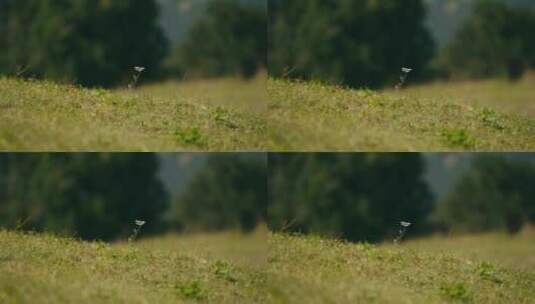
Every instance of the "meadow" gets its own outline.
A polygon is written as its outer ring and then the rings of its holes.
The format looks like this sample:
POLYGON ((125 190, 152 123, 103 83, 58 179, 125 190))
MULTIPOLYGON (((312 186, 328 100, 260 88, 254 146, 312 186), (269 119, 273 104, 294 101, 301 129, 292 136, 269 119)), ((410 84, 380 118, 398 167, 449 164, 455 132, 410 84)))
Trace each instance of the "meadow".
POLYGON ((535 298, 535 270, 532 254, 535 250, 535 238, 533 234, 513 239, 500 235, 469 236, 469 243, 464 238, 426 239, 393 245, 389 243, 382 245, 358 244, 309 236, 275 234, 270 236, 270 254, 268 258, 269 277, 276 280, 271 286, 272 300, 277 303, 490 303, 532 303, 535 298))
POLYGON ((268 109, 268 147, 272 150, 295 151, 480 151, 526 151, 535 149, 535 113, 533 107, 533 89, 535 78, 532 74, 523 80, 513 84, 500 80, 451 83, 435 83, 395 90, 374 91, 366 89, 352 89, 315 82, 292 81, 284 79, 268 79, 269 104, 268 109))
POLYGON ((265 241, 258 247, 258 240, 265 239, 260 231, 253 235, 240 237, 233 233, 204 236, 166 237, 160 240, 150 239, 132 243, 109 244, 101 242, 83 242, 75 239, 47 234, 25 233, 0 230, 0 303, 194 303, 199 302, 222 303, 262 303, 267 301, 266 274, 258 267, 243 261, 256 259, 256 254, 264 252, 265 241), (199 254, 198 245, 204 241, 213 241, 218 245, 202 249, 203 254, 199 254), (251 249, 238 252, 240 246, 251 249))
POLYGON ((449 237, 431 237, 405 241, 396 246, 388 242, 381 244, 352 243, 315 236, 294 235, 268 232, 263 228, 251 233, 225 232, 184 235, 174 234, 146 238, 130 243, 125 241, 116 243, 90 242, 49 234, 0 230, 0 303, 442 303, 531 303, 535 296, 535 262, 532 254, 535 249, 535 230, 512 237, 497 233, 449 237))
POLYGON ((9 151, 171 151, 202 151, 207 150, 230 151, 242 150, 255 151, 262 150, 264 146, 265 122, 265 76, 259 76, 252 80, 227 79, 172 81, 144 86, 132 90, 124 89, 109 90, 99 89, 87 89, 75 86, 58 84, 53 82, 0 77, 0 150, 9 151))
MULTIPOLYGON (((521 114, 525 114, 535 118, 535 94, 533 94, 535 86, 535 71, 532 71, 516 82, 512 82, 504 79, 475 80, 443 82, 434 82, 426 84, 409 86, 404 90, 403 94, 408 97, 422 99, 440 99, 446 102, 449 100, 455 100, 464 104, 477 106, 490 107, 503 112, 521 114)), ((395 94, 394 90, 390 90, 390 93, 395 94)))
POLYGON ((123 89, 112 90, 90 89, 44 81, 0 78, 0 150, 11 151, 195 151, 353 151, 525 151, 535 149, 535 112, 532 90, 535 79, 533 73, 519 82, 512 84, 504 80, 475 81, 456 83, 434 83, 409 87, 403 90, 391 90, 379 91, 350 89, 313 82, 295 82, 278 79, 266 79, 265 75, 260 75, 250 81, 231 78, 200 80, 170 81, 145 85, 133 90, 123 89))

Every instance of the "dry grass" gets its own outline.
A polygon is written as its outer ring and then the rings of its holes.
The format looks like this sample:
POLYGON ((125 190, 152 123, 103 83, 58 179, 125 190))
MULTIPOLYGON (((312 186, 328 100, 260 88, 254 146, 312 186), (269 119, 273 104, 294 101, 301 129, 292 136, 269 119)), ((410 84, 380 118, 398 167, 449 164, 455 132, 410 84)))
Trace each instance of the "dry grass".
POLYGON ((492 234, 445 238, 435 237, 409 241, 396 246, 389 243, 382 245, 358 244, 326 239, 314 236, 297 236, 267 233, 263 228, 247 235, 234 232, 224 232, 211 234, 173 235, 144 239, 134 243, 120 243, 113 245, 97 242, 82 242, 74 239, 44 234, 13 232, 0 230, 0 303, 257 303, 531 303, 535 295, 535 270, 532 253, 535 249, 534 234, 530 233, 511 238, 501 234, 492 234))
MULTIPOLYGON (((453 100, 466 105, 490 107, 500 111, 511 113, 515 113, 535 117, 535 96, 534 92, 535 84, 535 70, 517 82, 511 82, 504 79, 481 80, 477 81, 447 82, 439 82, 422 85, 412 86, 403 91, 403 94, 411 98, 422 99, 435 99, 447 102, 453 100)), ((388 92, 392 94, 396 93, 392 91, 388 92)))
POLYGON ((535 149, 535 118, 527 115, 504 112, 487 107, 467 104, 454 98, 414 98, 404 91, 383 93, 366 90, 354 90, 318 83, 291 82, 286 80, 270 79, 268 83, 268 91, 270 98, 268 109, 268 146, 270 150, 299 151, 497 151, 525 151, 535 149))
MULTIPOLYGON (((497 262, 487 261, 478 256, 468 258, 462 248, 455 252, 436 250, 434 241, 429 242, 422 240, 419 247, 402 244, 398 246, 378 246, 366 244, 355 244, 309 236, 294 236, 275 234, 270 238, 269 277, 276 282, 271 291, 274 299, 279 303, 486 303, 531 303, 535 296, 535 269, 531 268, 518 269, 508 267, 497 262)), ((489 251, 510 244, 506 242, 499 242, 480 251, 489 251)), ((477 248, 480 239, 475 236, 472 240, 472 246, 477 248)), ((530 243, 531 253, 535 248, 535 244, 530 243)))
POLYGON ((0 230, 0 303, 188 303, 201 302, 222 303, 265 302, 267 298, 266 285, 266 275, 259 269, 234 263, 225 259, 207 258, 190 251, 186 247, 181 250, 168 250, 164 248, 148 248, 139 244, 113 246, 97 242, 83 242, 68 238, 64 238, 46 234, 25 234, 0 230))
POLYGON ((231 79, 193 82, 181 84, 170 83, 129 91, 111 91, 98 89, 92 90, 66 85, 60 85, 46 81, 31 81, 9 78, 0 78, 0 150, 9 151, 178 151, 184 150, 193 151, 206 150, 229 151, 243 150, 254 151, 263 149, 265 140, 265 114, 254 106, 244 106, 244 104, 260 104, 265 100, 260 94, 258 98, 253 98, 259 87, 265 87, 265 80, 259 77, 252 81, 247 81, 231 79), (244 92, 232 95, 224 92, 244 92), (229 106, 235 102, 241 106, 229 106))

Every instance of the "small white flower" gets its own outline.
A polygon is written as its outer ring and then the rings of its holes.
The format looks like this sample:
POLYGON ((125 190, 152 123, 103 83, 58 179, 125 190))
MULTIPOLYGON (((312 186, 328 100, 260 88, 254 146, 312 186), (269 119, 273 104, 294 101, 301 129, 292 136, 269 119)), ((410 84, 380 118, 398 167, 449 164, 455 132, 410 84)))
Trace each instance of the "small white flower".
POLYGON ((145 221, 139 220, 135 220, 135 224, 138 226, 142 226, 147 222, 145 221))
POLYGON ((403 70, 401 71, 405 73, 409 73, 413 70, 410 68, 403 67, 401 70, 403 70))
POLYGON ((135 65, 134 70, 140 73, 144 71, 145 69, 145 67, 136 66, 135 65))
POLYGON ((404 221, 402 221, 401 220, 400 225, 404 227, 409 227, 412 223, 404 221))

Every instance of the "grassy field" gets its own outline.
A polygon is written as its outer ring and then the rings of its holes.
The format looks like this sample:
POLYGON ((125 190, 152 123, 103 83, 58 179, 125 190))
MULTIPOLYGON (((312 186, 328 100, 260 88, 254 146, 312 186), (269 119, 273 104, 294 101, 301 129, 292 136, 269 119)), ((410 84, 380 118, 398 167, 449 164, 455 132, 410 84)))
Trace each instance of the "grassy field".
POLYGON ((315 83, 290 82, 285 80, 267 80, 267 94, 265 75, 249 81, 226 79, 168 82, 144 86, 134 90, 118 90, 86 89, 44 81, 29 81, 11 78, 0 78, 0 150, 9 151, 243 151, 408 151, 522 151, 535 149, 535 111, 531 89, 535 83, 535 76, 530 76, 514 85, 500 80, 452 84, 433 84, 412 87, 406 90, 377 92, 366 90, 352 90, 315 83))
POLYGON ((390 245, 377 246, 365 244, 355 244, 312 237, 294 236, 275 234, 270 237, 269 278, 276 280, 269 285, 273 301, 280 303, 476 303, 532 303, 535 298, 535 271, 533 267, 532 256, 535 251, 535 240, 532 236, 529 240, 507 240, 502 236, 471 237, 469 244, 463 240, 452 239, 445 242, 426 239, 396 246, 390 245), (521 268, 507 266, 512 259, 509 255, 509 250, 517 260, 516 264, 521 266, 526 259, 532 261, 521 268), (496 241, 492 246, 488 246, 488 238, 496 241), (494 260, 487 260, 491 255, 494 260))
POLYGON ((268 79, 268 94, 270 98, 267 117, 268 147, 272 150, 295 151, 463 151, 523 151, 535 149, 535 115, 524 107, 532 107, 533 90, 529 88, 529 79, 516 85, 509 85, 510 91, 502 82, 487 82, 475 87, 471 90, 456 90, 465 85, 432 85, 407 90, 378 92, 367 90, 354 90, 312 82, 295 82, 279 79, 268 79), (510 96, 512 106, 498 106, 499 102, 509 102, 506 96, 510 96), (450 96, 442 92, 446 90, 457 93, 450 96))
MULTIPOLYGON (((198 254, 193 245, 199 237, 193 239, 187 237, 177 243, 183 246, 157 248, 155 240, 130 244, 110 245, 98 242, 85 242, 43 234, 25 234, 0 230, 0 303, 192 303, 199 302, 222 303, 261 303, 267 301, 266 276, 259 268, 215 256, 229 256, 228 251, 224 249, 210 257, 198 254)), ((234 245, 255 246, 249 244, 250 239, 234 240, 234 245)), ((222 234, 205 239, 219 240, 237 238, 222 234)), ((163 240, 168 245, 171 240, 163 240)), ((233 260, 240 254, 235 253, 233 260)))
POLYGON ((145 239, 132 243, 107 244, 100 242, 86 242, 47 234, 25 233, 0 230, 0 303, 397 303, 531 303, 535 295, 535 262, 532 254, 535 250, 535 234, 531 233, 510 238, 500 234, 494 234, 449 238, 434 237, 408 241, 396 246, 389 243, 382 245, 356 244, 310 236, 275 235, 260 229, 254 233, 246 235, 230 232, 188 235, 169 235, 145 239))
POLYGON ((260 268, 265 267, 267 259, 267 230, 259 227, 254 233, 248 234, 244 234, 237 232, 228 232, 206 233, 187 235, 177 235, 171 234, 159 237, 140 240, 136 245, 144 250, 151 250, 156 247, 159 250, 165 250, 177 252, 187 251, 190 254, 208 259, 221 259, 230 261, 233 263, 249 267, 260 268))
MULTIPOLYGON (((535 96, 534 92, 535 84, 535 72, 531 72, 517 82, 511 82, 504 79, 481 80, 477 81, 449 82, 439 82, 422 85, 411 86, 406 89, 403 94, 411 98, 424 99, 438 99, 446 102, 449 100, 455 100, 463 104, 470 105, 491 107, 501 111, 512 113, 525 114, 535 118, 535 96)), ((394 94, 396 93, 390 90, 390 93, 394 94)))
POLYGON ((423 250, 434 253, 449 252, 456 255, 461 255, 470 259, 481 259, 500 264, 511 268, 522 269, 530 269, 535 273, 535 231, 534 229, 512 236, 497 233, 476 235, 457 236, 448 238, 442 237, 433 237, 408 241, 404 246, 418 251, 423 250))
POLYGON ((118 90, 86 89, 44 81, 29 81, 11 78, 0 78, 0 150, 16 151, 58 151, 175 151, 186 150, 191 151, 206 150, 229 151, 243 150, 254 151, 263 149, 265 141, 265 77, 260 76, 250 81, 224 79, 181 82, 171 82, 143 87, 133 90, 118 90))

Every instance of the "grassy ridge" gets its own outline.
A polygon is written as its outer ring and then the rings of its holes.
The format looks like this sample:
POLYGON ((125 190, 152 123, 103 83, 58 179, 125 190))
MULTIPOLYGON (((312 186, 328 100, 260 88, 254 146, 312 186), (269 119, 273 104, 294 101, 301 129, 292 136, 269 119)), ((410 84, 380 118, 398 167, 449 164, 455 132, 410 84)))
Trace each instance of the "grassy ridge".
POLYGON ((165 250, 178 252, 182 252, 186 251, 193 255, 203 257, 207 259, 219 259, 231 261, 233 263, 250 267, 260 268, 265 267, 267 259, 266 255, 268 251, 267 244, 267 227, 259 227, 255 232, 247 234, 236 232, 220 232, 204 233, 188 235, 176 235, 172 234, 141 240, 135 245, 144 250, 152 250, 156 248, 159 250, 165 250))
POLYGON ((468 104, 454 98, 446 100, 442 98, 414 98, 404 91, 380 93, 368 90, 354 90, 312 82, 295 82, 279 79, 269 79, 268 84, 268 93, 270 100, 268 107, 268 148, 277 150, 352 151, 463 151, 467 150, 494 151, 531 150, 535 149, 535 118, 522 114, 501 111, 475 104, 468 104))
MULTIPOLYGON (((426 250, 432 248, 432 243, 417 250, 410 246, 377 246, 365 244, 354 244, 314 237, 304 237, 275 234, 270 237, 269 275, 277 279, 271 291, 275 300, 281 303, 527 303, 531 303, 535 297, 535 269, 526 267, 522 270, 505 267, 500 264, 479 259, 472 259, 447 250, 439 251, 426 250)), ((532 253, 535 248, 535 244, 531 243, 532 253)), ((473 241, 472 246, 476 247, 478 243, 473 241)), ((498 248, 502 244, 494 244, 498 248)))
POLYGON ((10 78, 0 78, 0 150, 79 151, 178 151, 182 150, 253 151, 275 150, 302 151, 306 150, 323 151, 462 151, 466 150, 489 151, 522 151, 535 149, 535 120, 531 103, 531 78, 515 85, 493 81, 466 85, 432 85, 410 88, 404 91, 388 91, 380 93, 368 90, 352 90, 315 83, 304 83, 270 79, 267 83, 263 75, 251 81, 224 79, 161 83, 145 86, 135 90, 93 90, 43 81, 28 81, 10 78))
POLYGON ((264 229, 248 235, 227 232, 212 234, 188 235, 171 235, 141 240, 132 244, 122 243, 111 245, 99 242, 83 242, 73 239, 44 234, 12 232, 0 229, 0 303, 218 303, 530 303, 535 296, 535 265, 532 254, 535 249, 533 234, 511 238, 498 234, 449 238, 429 238, 405 242, 397 246, 389 244, 381 245, 357 244, 325 239, 313 236, 296 236, 281 234, 267 234, 264 229))
POLYGON ((96 242, 90 243, 44 234, 25 234, 0 230, 0 303, 176 303, 199 302, 234 303, 247 302, 265 302, 266 292, 264 288, 266 279, 265 274, 257 269, 218 259, 208 259, 183 251, 151 250, 135 245, 112 246, 96 242))
MULTIPOLYGON (((213 150, 224 151, 247 150, 259 150, 264 147, 265 119, 263 112, 232 104, 237 99, 244 105, 259 88, 265 88, 265 81, 260 77, 251 82, 228 79, 213 81, 191 82, 183 84, 168 83, 160 88, 153 86, 130 91, 111 91, 99 89, 90 90, 68 85, 60 85, 46 81, 31 81, 9 78, 0 78, 0 150, 17 151, 31 150, 48 151, 64 150, 69 151, 115 151, 120 150, 141 151, 213 150), (240 92, 233 95, 217 93, 222 90, 240 92), (211 92, 208 96, 197 92, 211 92)), ((261 95, 250 102, 250 104, 263 102, 261 95)))
POLYGON ((512 236, 505 234, 495 233, 476 235, 468 235, 452 237, 432 237, 412 240, 404 244, 404 246, 418 251, 423 251, 434 253, 448 252, 471 259, 485 260, 500 264, 511 268, 522 269, 530 269, 535 272, 535 228, 523 230, 522 233, 512 236))
MULTIPOLYGON (((513 113, 526 114, 531 116, 535 116, 535 95, 533 92, 535 85, 535 72, 530 72, 519 81, 513 82, 503 79, 476 80, 457 82, 440 82, 411 86, 404 91, 404 95, 414 98, 425 99, 455 100, 464 104, 482 106, 492 107, 498 110, 513 113)), ((390 93, 396 94, 392 90, 390 93)))

